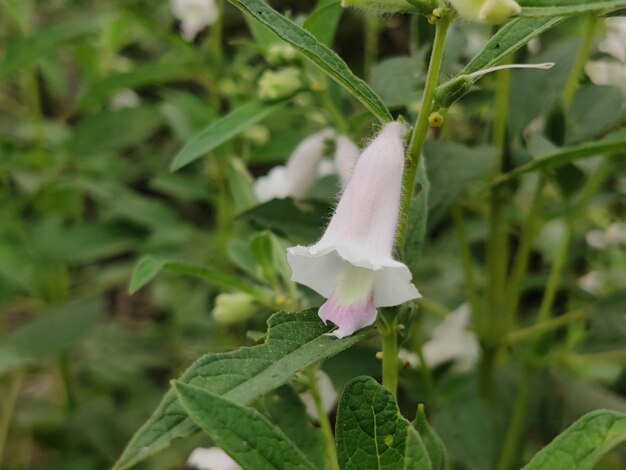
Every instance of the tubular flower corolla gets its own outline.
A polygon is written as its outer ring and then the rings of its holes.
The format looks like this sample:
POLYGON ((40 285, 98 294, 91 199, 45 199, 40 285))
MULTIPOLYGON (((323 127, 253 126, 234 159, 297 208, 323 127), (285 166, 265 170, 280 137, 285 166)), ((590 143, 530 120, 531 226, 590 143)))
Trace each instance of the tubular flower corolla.
POLYGON ((219 14, 218 8, 214 0, 171 0, 171 10, 174 15, 181 23, 181 33, 184 39, 188 41, 193 41, 197 34, 206 27, 216 22, 218 18, 219 14))
POLYGON ((364 151, 358 160, 351 178, 345 189, 328 226, 321 239, 311 247, 297 246, 288 249, 288 260, 292 270, 292 280, 307 286, 328 299, 317 312, 324 322, 330 321, 338 327, 331 334, 339 338, 351 335, 356 331, 374 323, 377 314, 376 307, 394 306, 419 297, 419 292, 411 282, 411 274, 407 266, 391 257, 398 221, 404 158, 403 138, 404 127, 396 122, 388 124, 364 151))

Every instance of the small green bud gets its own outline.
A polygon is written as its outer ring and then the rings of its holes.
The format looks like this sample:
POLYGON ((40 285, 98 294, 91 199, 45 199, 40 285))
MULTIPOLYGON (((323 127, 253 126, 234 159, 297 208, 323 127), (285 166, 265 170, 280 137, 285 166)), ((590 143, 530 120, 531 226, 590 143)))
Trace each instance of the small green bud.
POLYGON ((223 293, 216 296, 213 312, 214 317, 217 323, 228 325, 242 322, 248 319, 256 312, 257 308, 254 298, 247 294, 238 292, 232 293, 223 293))
POLYGON ((471 87, 473 86, 474 80, 466 75, 460 75, 438 87, 435 92, 435 109, 446 109, 448 108, 470 91, 471 87))
POLYGON ((273 65, 287 64, 292 63, 298 59, 298 53, 296 49, 290 45, 283 43, 276 43, 278 44, 273 44, 268 48, 266 56, 269 63, 273 65))
POLYGON ((487 24, 500 24, 504 23, 513 16, 518 15, 521 11, 520 5, 514 0, 449 0, 450 3, 461 16, 469 20, 487 24))
POLYGON ((443 125, 444 119, 442 114, 436 111, 432 113, 429 116, 428 120, 431 127, 439 128, 443 125))
POLYGON ((289 67, 276 71, 268 70, 263 73, 259 81, 259 88, 258 95, 260 99, 271 101, 290 96, 300 89, 303 85, 301 74, 299 69, 295 67, 289 67))

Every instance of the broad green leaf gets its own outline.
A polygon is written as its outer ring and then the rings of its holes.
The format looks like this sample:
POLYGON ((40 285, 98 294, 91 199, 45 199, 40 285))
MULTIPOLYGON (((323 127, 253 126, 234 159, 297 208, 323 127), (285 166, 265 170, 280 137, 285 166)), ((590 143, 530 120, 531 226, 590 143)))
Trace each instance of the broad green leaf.
POLYGON ((592 139, 618 126, 623 115, 624 105, 624 95, 620 87, 608 86, 585 85, 577 89, 567 115, 568 125, 566 135, 566 143, 572 144, 592 139))
POLYGON ((332 44, 343 9, 342 9, 340 0, 319 0, 311 13, 307 17, 304 23, 304 29, 308 31, 324 45, 330 47, 332 44))
POLYGON ((336 428, 337 453, 340 470, 380 469, 395 470, 428 470, 432 468, 429 456, 419 435, 409 422, 401 416, 393 394, 370 377, 358 377, 347 384, 339 404, 336 428))
POLYGON ((423 442, 430 459, 431 465, 433 470, 446 470, 446 453, 443 443, 430 424, 427 420, 424 409, 424 406, 420 404, 418 407, 418 412, 412 424, 417 431, 423 442))
POLYGON ((289 43, 317 65, 360 102, 382 122, 392 121, 392 116, 378 95, 362 80, 353 74, 346 63, 336 53, 320 42, 311 34, 277 12, 269 6, 262 0, 228 0, 236 7, 249 14, 268 27, 279 37, 289 43))
POLYGON ((607 410, 598 410, 585 415, 558 436, 547 446, 534 456, 524 470, 591 470, 600 459, 604 455, 619 444, 626 441, 626 414, 607 410))
POLYGON ((83 19, 79 21, 55 25, 46 29, 39 31, 35 34, 19 41, 8 45, 5 56, 0 64, 0 80, 4 80, 15 72, 25 69, 43 55, 53 50, 63 43, 75 40, 80 37, 98 31, 99 27, 109 18, 105 17, 98 17, 90 19, 83 19))
MULTIPOLYGON (((369 327, 347 338, 339 339, 325 335, 333 328, 323 324, 317 315, 316 309, 297 313, 275 313, 268 321, 268 337, 264 344, 231 352, 206 354, 194 363, 181 377, 181 382, 197 386, 238 404, 245 405, 285 383, 299 370, 330 357, 356 344, 372 331, 369 327)), ((170 390, 152 416, 133 437, 114 468, 118 470, 127 468, 167 447, 174 439, 186 437, 198 429, 178 402, 174 392, 170 390)))
POLYGON ((0 374, 11 368, 52 357, 77 343, 90 332, 98 321, 102 308, 102 299, 96 297, 61 306, 49 311, 41 312, 31 321, 9 333, 0 344, 0 374))
POLYGON ((242 214, 241 217, 248 219, 253 221, 262 227, 278 231, 312 240, 321 235, 320 220, 325 220, 331 211, 330 204, 318 201, 302 201, 296 202, 289 198, 285 199, 274 199, 258 206, 242 214))
POLYGON ((626 7, 626 0, 526 0, 521 0, 518 2, 522 7, 521 16, 541 17, 552 16, 578 15, 588 13, 602 11, 611 11, 626 7))
POLYGON ((495 179, 491 185, 500 185, 526 173, 539 170, 545 170, 558 167, 585 158, 601 155, 612 155, 623 153, 626 148, 626 130, 621 130, 613 133, 601 140, 596 142, 586 142, 576 146, 567 147, 520 166, 509 172, 495 179))
POLYGON ((141 143, 153 134, 161 124, 163 118, 150 106, 138 106, 140 107, 102 111, 80 121, 74 128, 73 136, 70 142, 70 149, 76 155, 82 156, 103 151, 117 150, 141 143))
POLYGON ((228 274, 208 269, 204 267, 190 264, 180 261, 163 259, 148 255, 141 259, 136 266, 130 281, 129 292, 134 293, 148 283, 163 269, 167 269, 200 278, 211 284, 224 288, 237 290, 243 292, 260 299, 267 299, 268 295, 262 289, 252 286, 241 281, 236 276, 232 276, 228 274))
POLYGON ((243 406, 200 388, 175 381, 174 386, 179 401, 192 419, 225 451, 244 468, 263 470, 267 469, 284 470, 315 470, 314 466, 286 435, 255 409, 243 406))
POLYGON ((301 399, 291 386, 285 385, 254 402, 254 407, 281 429, 317 468, 323 468, 325 458, 324 439, 320 428, 313 425, 304 405, 301 399))
POLYGON ((269 114, 284 104, 284 101, 269 103, 258 101, 252 101, 234 110, 227 115, 209 125, 209 126, 196 135, 184 146, 175 157, 170 167, 170 171, 175 171, 189 164, 215 148, 231 139, 251 126, 267 117, 269 114))
POLYGON ((421 158, 418 167, 416 175, 416 181, 420 187, 419 192, 413 197, 409 211, 407 232, 406 239, 404 246, 404 259, 408 267, 414 272, 415 268, 421 257, 427 229, 429 202, 430 184, 426 170, 425 158, 421 158))
POLYGON ((410 56, 399 56, 383 60, 372 67, 371 72, 370 84, 375 91, 379 94, 387 106, 392 107, 404 106, 410 103, 419 101, 418 84, 423 71, 422 61, 410 56))
POLYGON ((437 223, 448 208, 462 193, 469 183, 480 180, 488 174, 493 169, 496 162, 497 150, 489 146, 481 146, 472 148, 459 144, 437 141, 428 141, 424 147, 424 157, 426 161, 426 168, 430 185, 428 204, 430 208, 429 224, 433 225, 437 223))
POLYGON ((232 158, 228 163, 227 172, 228 182, 230 191, 233 201, 235 212, 237 214, 241 213, 257 205, 258 201, 254 192, 254 181, 243 162, 237 158, 232 158))

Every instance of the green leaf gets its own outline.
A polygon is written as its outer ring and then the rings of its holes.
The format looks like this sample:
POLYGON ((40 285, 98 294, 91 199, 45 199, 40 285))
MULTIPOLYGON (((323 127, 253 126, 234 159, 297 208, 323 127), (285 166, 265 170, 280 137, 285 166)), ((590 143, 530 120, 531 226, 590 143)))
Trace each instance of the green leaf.
POLYGON ((417 264, 420 260, 424 245, 427 229, 429 202, 430 184, 426 170, 425 158, 421 158, 419 162, 416 177, 416 181, 420 187, 419 192, 413 197, 409 211, 407 235, 404 247, 404 259, 408 267, 414 272, 417 264))
POLYGON ((423 442, 430 459, 432 468, 434 470, 446 470, 446 453, 444 445, 440 438, 435 432, 427 420, 424 409, 424 406, 420 404, 418 407, 418 411, 415 419, 412 424, 420 436, 423 442))
POLYGON ((601 140, 596 142, 588 142, 575 146, 563 148, 555 152, 542 157, 520 166, 509 172, 497 178, 492 182, 492 186, 500 185, 526 173, 539 170, 545 170, 558 167, 585 158, 601 155, 613 155, 624 151, 626 147, 626 130, 621 130, 613 133, 601 140))
POLYGON ((19 327, 3 338, 0 344, 0 374, 12 368, 51 357, 67 349, 77 343, 88 334, 98 321, 102 308, 102 298, 96 297, 61 306, 49 311, 39 313, 37 317, 28 323, 19 327))
MULTIPOLYGON (((197 386, 238 404, 245 405, 285 383, 299 370, 330 357, 354 345, 367 336, 373 329, 368 328, 346 338, 340 339, 325 335, 333 328, 323 324, 317 315, 316 309, 296 313, 277 312, 268 319, 268 337, 264 344, 227 353, 208 353, 198 360, 181 376, 181 382, 197 386)), ((114 468, 118 470, 127 468, 167 447, 172 440, 184 437, 196 431, 196 427, 179 403, 173 391, 169 391, 151 417, 134 436, 114 468)))
POLYGON ((560 0, 557 2, 554 0, 521 0, 518 2, 522 8, 521 16, 541 17, 552 16, 578 15, 600 11, 611 11, 626 7, 626 0, 560 0))
POLYGON ((149 255, 140 259, 132 275, 129 287, 129 293, 134 293, 148 283, 164 268, 203 279, 209 283, 224 288, 237 290, 246 293, 259 299, 267 299, 268 295, 260 288, 245 283, 241 281, 235 276, 213 270, 200 266, 190 264, 180 261, 163 259, 149 255))
POLYGON ((506 24, 495 33, 483 48, 479 54, 472 59, 468 65, 464 68, 463 73, 469 74, 494 65, 496 64, 503 58, 519 49, 526 44, 533 38, 554 27, 561 23, 566 18, 560 18, 518 18, 506 24))
POLYGON ((98 17, 87 20, 85 18, 78 21, 55 25, 47 29, 45 29, 16 43, 10 44, 8 46, 3 60, 0 64, 0 80, 3 80, 18 71, 23 70, 34 62, 43 55, 53 50, 63 43, 75 40, 80 37, 97 31, 109 17, 98 17))
POLYGON ((232 158, 228 163, 227 172, 228 182, 230 191, 233 201, 235 213, 238 214, 253 207, 259 203, 254 192, 254 181, 243 162, 237 158, 232 158))
POLYGON ((362 80, 353 74, 346 63, 336 53, 320 42, 311 34, 280 14, 269 6, 262 0, 228 0, 236 7, 249 14, 268 27, 279 37, 293 46, 317 65, 360 102, 382 122, 392 121, 392 116, 378 95, 362 80))
POLYGON ((568 112, 568 126, 566 134, 566 143, 571 144, 589 140, 618 126, 623 114, 624 104, 624 95, 620 87, 608 86, 585 85, 577 89, 568 112))
POLYGON ((103 111, 82 120, 74 127, 73 137, 70 143, 70 148, 73 153, 79 155, 85 155, 108 150, 118 150, 141 143, 153 134, 161 124, 162 119, 152 106, 140 106, 140 107, 103 111))
POLYGON ((324 220, 332 210, 330 204, 318 201, 300 201, 296 202, 289 198, 285 199, 274 199, 258 206, 242 214, 241 217, 251 220, 264 228, 299 236, 309 240, 313 240, 321 234, 320 220, 324 220))
POLYGON ((524 470, 591 470, 602 456, 621 443, 626 441, 626 414, 607 410, 599 410, 587 414, 582 417, 557 437, 547 446, 534 456, 524 470))
POLYGON ((200 388, 175 381, 174 388, 180 402, 191 418, 225 451, 244 468, 264 470, 303 469, 315 470, 314 466, 284 433, 256 410, 245 407, 200 388))
POLYGON ((267 117, 267 116, 286 102, 284 101, 270 103, 258 101, 252 101, 232 111, 227 115, 209 125, 209 126, 196 135, 184 146, 175 157, 170 167, 170 171, 176 171, 194 161, 215 148, 231 139, 251 126, 267 117))
POLYGON ((422 61, 418 60, 414 57, 406 56, 399 56, 384 60, 373 66, 371 70, 371 74, 370 83, 372 87, 381 97, 388 107, 397 107, 406 105, 412 102, 417 102, 420 96, 417 90, 420 77, 423 73, 422 61))
POLYGON ((370 377, 358 377, 347 384, 339 404, 336 431, 337 453, 340 470, 384 469, 393 470, 431 470, 431 462, 420 436, 407 420, 401 416, 393 394, 370 377))
POLYGON ((304 405, 301 399, 291 386, 285 385, 266 395, 254 403, 254 407, 281 429, 317 468, 324 468, 325 455, 323 435, 320 428, 313 425, 304 405))
POLYGON ((329 47, 331 47, 341 15, 343 10, 341 6, 340 0, 319 0, 314 9, 307 17, 304 23, 304 29, 308 31, 323 44, 329 47))

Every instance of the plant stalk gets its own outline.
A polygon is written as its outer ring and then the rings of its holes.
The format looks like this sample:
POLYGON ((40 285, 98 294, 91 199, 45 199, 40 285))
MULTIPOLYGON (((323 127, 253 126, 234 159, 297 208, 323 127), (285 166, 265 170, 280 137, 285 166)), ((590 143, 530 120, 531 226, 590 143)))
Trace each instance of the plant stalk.
POLYGON ((309 387, 312 395, 318 416, 321 430, 324 437, 327 456, 327 460, 329 463, 329 468, 332 470, 339 470, 334 434, 324 406, 320 391, 316 377, 318 366, 314 366, 306 369, 306 372, 309 383, 309 387))

